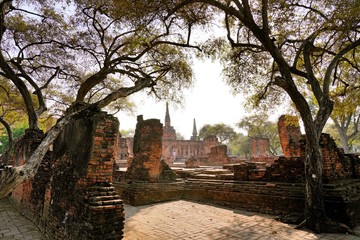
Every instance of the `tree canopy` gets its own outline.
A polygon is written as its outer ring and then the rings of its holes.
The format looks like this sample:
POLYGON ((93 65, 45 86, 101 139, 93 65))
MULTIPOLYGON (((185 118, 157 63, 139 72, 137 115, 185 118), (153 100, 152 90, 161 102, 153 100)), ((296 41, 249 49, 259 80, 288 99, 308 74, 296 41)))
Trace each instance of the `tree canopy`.
POLYGON ((223 143, 228 143, 235 137, 236 133, 233 128, 223 123, 218 123, 220 124, 209 125, 211 124, 206 124, 200 129, 199 133, 199 137, 203 139, 209 136, 216 136, 222 144, 223 143))
POLYGON ((0 59, 0 73, 6 80, 16 86, 24 100, 29 118, 29 128, 37 128, 37 119, 47 108, 48 104, 58 104, 57 110, 61 110, 73 103, 89 103, 99 108, 103 108, 129 95, 146 88, 151 92, 160 97, 171 97, 178 100, 180 89, 191 86, 191 80, 192 72, 189 65, 186 61, 190 57, 180 47, 197 48, 188 42, 186 32, 175 25, 175 21, 165 21, 161 13, 151 12, 145 5, 135 13, 132 5, 116 5, 111 1, 25 1, 5 0, 0 5, 2 10, 0 40, 2 44, 2 49, 0 59), (31 98, 32 92, 37 96, 36 102, 31 98))
POLYGON ((61 130, 81 112, 90 109, 101 109, 115 103, 120 108, 128 107, 126 97, 137 92, 148 90, 148 93, 160 98, 168 98, 175 101, 180 101, 182 89, 190 87, 192 83, 192 73, 189 63, 190 57, 188 49, 198 49, 188 38, 193 26, 181 28, 178 18, 167 19, 162 11, 151 4, 142 4, 142 8, 136 9, 141 2, 123 1, 120 5, 115 1, 59 1, 5 0, 0 3, 0 75, 5 83, 15 87, 21 96, 28 118, 29 129, 39 129, 38 118, 46 112, 52 111, 63 117, 47 134, 46 137, 32 155, 24 166, 16 168, 11 177, 1 176, 7 179, 2 181, 0 188, 0 196, 6 195, 12 187, 34 174, 48 148, 61 130), (70 105, 75 106, 71 111, 63 112, 70 105), (23 171, 28 174, 18 174, 23 171))

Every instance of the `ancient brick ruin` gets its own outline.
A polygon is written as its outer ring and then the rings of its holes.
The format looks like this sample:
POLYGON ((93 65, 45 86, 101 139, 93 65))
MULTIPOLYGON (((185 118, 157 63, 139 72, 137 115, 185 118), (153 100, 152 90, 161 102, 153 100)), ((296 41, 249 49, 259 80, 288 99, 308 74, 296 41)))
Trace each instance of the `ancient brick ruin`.
MULTIPOLYGON (((92 113, 84 115, 73 123, 67 126, 53 144, 53 152, 48 152, 34 178, 25 181, 13 191, 10 198, 14 204, 18 205, 20 210, 36 223, 50 239, 122 239, 122 234, 124 217, 122 201, 117 194, 112 184, 113 163, 115 158, 117 141, 118 125, 118 120, 112 116, 102 112, 92 112, 92 113)), ((27 131, 22 140, 18 143, 12 162, 15 166, 24 164, 30 155, 44 137, 43 133, 37 131, 33 132, 27 131)))
MULTIPOLYGON (((279 133, 284 135, 281 142, 286 156, 271 159, 273 163, 266 161, 246 161, 236 164, 223 164, 223 170, 219 169, 193 168, 199 165, 198 158, 191 158, 186 162, 191 169, 175 169, 179 179, 172 183, 138 182, 119 182, 113 183, 124 200, 133 205, 140 205, 170 200, 185 199, 217 204, 259 212, 278 215, 297 214, 301 215, 304 210, 304 164, 305 140, 304 136, 299 135, 300 131, 297 124, 293 125, 297 118, 289 117, 291 124, 283 124, 287 117, 282 116, 279 120, 279 133)), ((332 138, 324 133, 321 138, 321 145, 324 158, 324 178, 325 206, 328 215, 333 218, 350 226, 355 226, 360 223, 360 201, 359 197, 360 191, 360 158, 355 155, 345 155, 336 146, 332 138)), ((211 160, 220 164, 226 155, 226 147, 217 146, 213 150, 212 155, 220 157, 211 160)), ((258 151, 263 160, 266 156, 266 147, 258 151)), ((265 140, 257 142, 263 146, 267 145, 265 140)))
POLYGON ((276 158, 276 156, 274 156, 271 154, 270 153, 270 140, 267 138, 258 137, 255 137, 251 138, 251 157, 250 161, 255 162, 265 162, 269 164, 273 163, 276 158))
POLYGON ((289 157, 296 157, 300 156, 300 144, 301 134, 299 122, 298 118, 294 116, 284 115, 283 115, 279 117, 278 122, 278 128, 280 141, 283 152, 284 157, 288 158, 289 157))
MULTIPOLYGON (((221 144, 215 136, 209 136, 203 140, 199 140, 197 133, 196 124, 194 118, 193 130, 193 134, 189 140, 181 140, 177 139, 176 132, 173 126, 171 126, 171 120, 169 112, 168 104, 166 104, 165 120, 162 132, 163 132, 162 139, 162 147, 161 158, 170 166, 174 166, 174 163, 184 163, 191 158, 189 165, 190 164, 194 163, 194 158, 196 159, 195 163, 202 165, 208 165, 206 164, 215 165, 219 162, 214 163, 209 159, 209 155, 213 152, 218 150, 212 150, 212 148, 221 145, 221 144)), ((132 142, 129 138, 125 139, 121 139, 119 147, 121 152, 128 152, 128 158, 133 156, 132 142), (127 142, 126 149, 124 149, 125 145, 122 143, 127 142)), ((227 163, 227 157, 220 162, 227 163)), ((125 154, 120 157, 126 157, 125 154)), ((216 158, 215 156, 212 158, 216 158)))
POLYGON ((155 119, 143 120, 143 116, 138 116, 136 129, 134 138, 134 142, 133 151, 134 157, 129 166, 126 175, 126 179, 133 181, 135 180, 149 182, 170 182, 175 181, 176 175, 169 167, 161 158, 162 151, 162 147, 163 127, 159 120, 155 119))
MULTIPOLYGON (((162 160, 164 141, 164 128, 158 119, 143 120, 140 115, 133 141, 133 156, 128 158, 130 166, 126 173, 122 173, 113 181, 113 164, 118 154, 118 121, 113 117, 102 112, 96 112, 84 116, 67 127, 54 143, 53 150, 46 155, 38 172, 34 178, 26 181, 12 192, 11 200, 21 208, 22 212, 31 217, 51 239, 121 239, 124 217, 122 201, 135 205, 140 205, 164 201, 183 199, 210 203, 264 213, 280 215, 303 213, 304 207, 304 168, 305 138, 299 134, 297 127, 280 123, 287 117, 279 118, 279 133, 283 136, 281 141, 285 156, 277 157, 274 162, 259 161, 267 157, 266 140, 257 141, 257 147, 262 146, 257 152, 258 159, 234 164, 227 155, 227 147, 223 145, 212 146, 205 157, 190 158, 184 163, 189 164, 193 161, 190 169, 172 169, 162 160), (203 163, 220 166, 224 168, 196 168, 203 163)), ((360 161, 358 156, 344 153, 337 148, 332 138, 328 134, 323 134, 320 142, 324 159, 324 179, 325 205, 327 214, 340 222, 353 226, 360 224, 360 161)), ((44 136, 43 132, 28 132, 16 148, 16 153, 11 160, 11 164, 18 165, 23 164, 44 136)), ((130 143, 123 141, 122 146, 130 143)))

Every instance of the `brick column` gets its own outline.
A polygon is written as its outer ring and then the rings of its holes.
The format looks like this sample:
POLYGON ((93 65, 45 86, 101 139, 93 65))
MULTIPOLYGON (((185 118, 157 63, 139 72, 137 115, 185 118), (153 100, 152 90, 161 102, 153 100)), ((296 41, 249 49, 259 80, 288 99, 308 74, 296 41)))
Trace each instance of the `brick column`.
POLYGON ((296 116, 282 115, 278 120, 278 128, 280 141, 283 152, 283 155, 288 158, 291 157, 295 157, 300 156, 300 144, 299 142, 301 137, 301 133, 299 125, 299 121, 297 117, 296 116))
POLYGON ((170 182, 175 180, 176 176, 175 174, 163 160, 161 160, 162 152, 162 143, 163 129, 162 125, 158 119, 153 119, 143 120, 143 116, 138 116, 138 120, 135 133, 134 140, 133 150, 134 154, 134 158, 131 163, 127 171, 126 178, 130 180, 136 180, 150 182, 170 182))

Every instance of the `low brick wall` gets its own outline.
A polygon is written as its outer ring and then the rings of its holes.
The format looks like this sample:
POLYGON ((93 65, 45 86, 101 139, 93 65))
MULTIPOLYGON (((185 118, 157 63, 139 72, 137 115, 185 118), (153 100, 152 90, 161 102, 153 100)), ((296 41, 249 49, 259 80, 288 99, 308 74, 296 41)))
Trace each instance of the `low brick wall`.
MULTIPOLYGON (((194 179, 179 180, 175 183, 168 183, 159 184, 138 182, 126 183, 114 183, 114 186, 123 200, 129 204, 137 206, 172 200, 178 200, 182 199, 214 204, 238 209, 275 215, 302 214, 304 210, 304 189, 305 187, 303 183, 289 183, 245 181, 194 179)), ((352 227, 360 224, 360 179, 356 180, 349 180, 331 184, 324 184, 325 196, 325 203, 327 214, 335 219, 352 227)))

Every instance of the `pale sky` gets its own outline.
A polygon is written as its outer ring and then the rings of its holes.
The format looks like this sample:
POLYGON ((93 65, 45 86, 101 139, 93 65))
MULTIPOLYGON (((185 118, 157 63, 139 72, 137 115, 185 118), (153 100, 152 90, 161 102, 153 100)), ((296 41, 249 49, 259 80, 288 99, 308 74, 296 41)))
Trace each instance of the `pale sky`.
MULTIPOLYGON (((244 101, 240 95, 233 96, 230 89, 222 79, 221 72, 221 67, 219 63, 214 63, 209 60, 201 61, 194 60, 193 70, 195 74, 195 83, 193 88, 186 92, 185 99, 184 108, 175 107, 169 104, 169 111, 171 120, 171 124, 185 139, 189 139, 192 134, 193 124, 193 120, 195 117, 198 132, 203 125, 208 124, 212 124, 223 123, 232 126, 236 131, 235 124, 240 121, 245 112, 244 107, 244 101)), ((119 113, 115 116, 119 118, 121 130, 135 129, 137 115, 143 115, 144 119, 157 118, 164 124, 166 102, 157 102, 150 97, 141 96, 137 92, 131 100, 136 102, 137 108, 134 116, 123 113, 119 113)))

